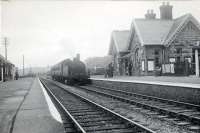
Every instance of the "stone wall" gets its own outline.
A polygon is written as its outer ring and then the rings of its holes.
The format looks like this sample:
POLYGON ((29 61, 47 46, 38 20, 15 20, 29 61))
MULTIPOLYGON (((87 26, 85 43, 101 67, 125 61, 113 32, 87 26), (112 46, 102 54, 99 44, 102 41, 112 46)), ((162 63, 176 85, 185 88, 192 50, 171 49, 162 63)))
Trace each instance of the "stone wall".
POLYGON ((104 87, 107 87, 115 89, 123 90, 129 92, 139 93, 141 94, 153 96, 168 99, 175 100, 188 103, 200 105, 200 88, 190 88, 186 87, 170 86, 164 85, 148 84, 142 83, 124 82, 114 81, 96 80, 92 80, 92 84, 104 87))

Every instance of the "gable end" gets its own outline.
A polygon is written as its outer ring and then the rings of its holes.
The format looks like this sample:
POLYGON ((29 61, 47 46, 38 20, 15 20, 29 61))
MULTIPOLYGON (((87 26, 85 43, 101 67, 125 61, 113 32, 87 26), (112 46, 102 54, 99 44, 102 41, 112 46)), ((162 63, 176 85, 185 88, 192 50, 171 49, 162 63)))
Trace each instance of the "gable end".
POLYGON ((188 47, 192 46, 191 47, 195 46, 197 41, 200 41, 200 30, 192 21, 188 21, 185 26, 181 29, 181 31, 177 33, 176 38, 174 38, 170 45, 174 45, 176 46, 180 45, 188 47))

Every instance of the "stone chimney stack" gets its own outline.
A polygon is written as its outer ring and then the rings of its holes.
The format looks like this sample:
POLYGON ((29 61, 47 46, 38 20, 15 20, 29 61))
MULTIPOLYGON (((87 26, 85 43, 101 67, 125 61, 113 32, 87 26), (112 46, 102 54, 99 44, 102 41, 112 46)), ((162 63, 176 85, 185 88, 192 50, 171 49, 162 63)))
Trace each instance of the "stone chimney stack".
POLYGON ((173 19, 172 10, 173 6, 169 5, 169 2, 165 2, 167 3, 164 2, 163 3, 160 7, 160 19, 167 20, 172 20, 173 19))
POLYGON ((79 61, 80 61, 80 54, 77 54, 76 56, 76 60, 79 61))
POLYGON ((77 54, 76 57, 73 58, 73 61, 80 61, 80 54, 77 54))
POLYGON ((155 19, 156 18, 156 14, 152 11, 154 10, 147 10, 147 14, 146 12, 145 17, 147 19, 155 19))

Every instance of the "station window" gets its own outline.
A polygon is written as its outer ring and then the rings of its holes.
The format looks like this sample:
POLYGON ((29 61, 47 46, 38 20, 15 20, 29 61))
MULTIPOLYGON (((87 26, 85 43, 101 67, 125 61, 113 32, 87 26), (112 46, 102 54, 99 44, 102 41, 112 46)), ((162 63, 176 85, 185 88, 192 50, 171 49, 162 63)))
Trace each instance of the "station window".
POLYGON ((181 55, 182 53, 182 48, 177 48, 176 51, 177 54, 181 55))
POLYGON ((179 63, 180 61, 181 63, 181 59, 180 56, 178 56, 176 61, 179 63))
POLYGON ((159 67, 160 66, 159 63, 159 57, 156 57, 155 60, 155 67, 159 67))
POLYGON ((135 53, 135 57, 136 63, 139 63, 139 49, 136 49, 135 53))
POLYGON ((159 54, 159 50, 155 50, 154 53, 154 54, 158 56, 159 54))
POLYGON ((183 48, 177 48, 176 51, 177 55, 176 62, 181 62, 182 49, 183 48))

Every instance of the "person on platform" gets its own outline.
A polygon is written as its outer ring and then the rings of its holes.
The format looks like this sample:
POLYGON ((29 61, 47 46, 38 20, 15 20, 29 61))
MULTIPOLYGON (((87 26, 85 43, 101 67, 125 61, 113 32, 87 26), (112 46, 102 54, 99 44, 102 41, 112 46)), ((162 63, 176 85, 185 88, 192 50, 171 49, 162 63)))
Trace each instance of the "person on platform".
POLYGON ((131 76, 132 76, 132 63, 129 63, 128 68, 128 75, 131 76))
POLYGON ((18 71, 16 71, 15 74, 15 80, 18 80, 19 76, 18 71))

